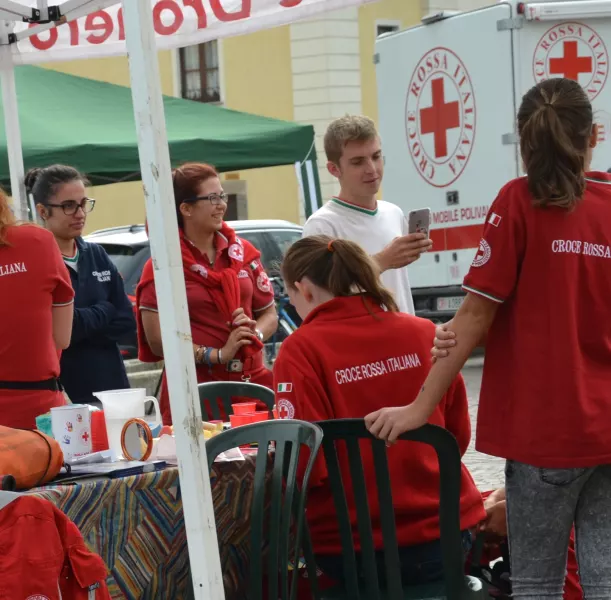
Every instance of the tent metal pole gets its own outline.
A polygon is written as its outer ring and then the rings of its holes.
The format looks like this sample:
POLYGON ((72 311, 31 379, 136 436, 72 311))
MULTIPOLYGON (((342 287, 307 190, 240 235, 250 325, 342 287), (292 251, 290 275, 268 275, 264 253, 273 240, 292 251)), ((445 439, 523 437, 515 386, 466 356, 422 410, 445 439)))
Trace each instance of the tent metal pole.
POLYGON ((137 131, 140 161, 159 310, 164 355, 179 462, 180 481, 195 600, 225 600, 209 474, 197 386, 190 324, 187 309, 186 293, 171 175, 171 169, 152 15, 150 0, 123 0, 125 32, 129 61, 132 94, 137 131))
MULTIPOLYGON (((118 0, 68 0, 60 5, 63 17, 68 21, 73 21, 118 3, 118 0)), ((21 41, 30 37, 51 29, 57 27, 57 23, 52 22, 48 23, 43 23, 17 32, 15 35, 16 41, 21 41)), ((2 7, 2 2, 5 0, 0 0, 0 12, 2 7)), ((75 55, 74 59, 83 58, 75 55)))
POLYGON ((24 168, 23 153, 13 61, 11 47, 8 41, 8 35, 12 32, 13 24, 7 21, 0 21, 0 73, 2 98, 11 186, 11 194, 13 201, 13 209, 17 218, 21 220, 28 220, 28 202, 24 184, 24 168))
POLYGON ((32 7, 23 5, 22 3, 11 0, 0 0, 0 8, 4 14, 10 14, 12 19, 17 20, 21 20, 24 18, 30 18, 32 15, 32 7))

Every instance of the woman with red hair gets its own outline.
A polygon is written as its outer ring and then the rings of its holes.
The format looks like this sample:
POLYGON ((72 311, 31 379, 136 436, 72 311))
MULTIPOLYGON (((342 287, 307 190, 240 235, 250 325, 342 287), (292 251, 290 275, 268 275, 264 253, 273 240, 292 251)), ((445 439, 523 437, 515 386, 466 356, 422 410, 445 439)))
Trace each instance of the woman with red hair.
POLYGON ((74 293, 69 275, 54 237, 49 231, 32 224, 17 224, 8 203, 6 195, 0 190, 0 294, 3 317, 0 321, 0 425, 23 429, 36 429, 36 417, 66 403, 58 377, 60 373, 59 355, 70 343, 72 327, 74 293))
MULTIPOLYGON (((260 252, 246 240, 241 239, 223 220, 227 207, 227 196, 223 190, 218 172, 210 164, 188 163, 173 171, 173 183, 192 336, 198 383, 213 381, 248 381, 272 388, 273 376, 263 364, 262 343, 276 331, 277 318, 272 287, 260 261, 260 252)), ((143 362, 155 362, 163 359, 163 352, 152 263, 150 259, 145 266, 136 293, 139 357, 143 362)), ((166 379, 164 374, 159 400, 164 424, 172 424, 166 379)))

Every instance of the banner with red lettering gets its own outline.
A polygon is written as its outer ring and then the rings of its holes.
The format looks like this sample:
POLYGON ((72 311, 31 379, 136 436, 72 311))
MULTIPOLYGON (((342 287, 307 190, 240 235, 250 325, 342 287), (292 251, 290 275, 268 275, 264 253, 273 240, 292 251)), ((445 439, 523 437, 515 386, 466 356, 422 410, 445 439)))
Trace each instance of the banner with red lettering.
MULTIPOLYGON (((187 46, 229 36, 244 34, 317 16, 321 12, 367 3, 376 0, 151 0, 155 28, 160 50, 187 46)), ((74 20, 67 14, 68 22, 56 27, 19 23, 15 25, 15 33, 29 29, 36 34, 13 44, 14 64, 26 64, 126 54, 124 27, 121 2, 95 0, 91 2, 92 9, 106 7, 74 20)), ((37 6, 36 0, 16 0, 25 6, 37 6)))

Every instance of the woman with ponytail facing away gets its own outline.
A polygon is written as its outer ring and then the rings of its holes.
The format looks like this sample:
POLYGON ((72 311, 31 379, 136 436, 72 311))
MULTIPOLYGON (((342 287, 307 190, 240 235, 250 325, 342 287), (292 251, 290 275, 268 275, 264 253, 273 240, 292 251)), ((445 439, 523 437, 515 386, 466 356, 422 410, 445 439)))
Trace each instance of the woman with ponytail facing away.
POLYGON ((424 424, 476 345, 487 333, 485 361, 479 407, 476 449, 506 459, 506 494, 513 595, 517 599, 562 599, 569 538, 574 523, 579 573, 585 599, 611 598, 611 402, 611 180, 607 173, 589 171, 598 132, 590 102, 581 85, 569 79, 551 79, 538 84, 524 96, 518 115, 521 154, 527 176, 507 183, 491 206, 479 250, 463 284, 468 296, 448 328, 456 338, 447 356, 437 360, 421 392, 409 406, 379 410, 366 418, 371 433, 392 443, 399 434, 424 424))
MULTIPOLYGON (((279 416, 315 422, 329 419, 360 418, 384 406, 400 406, 417 393, 428 373, 431 361, 429 352, 435 329, 431 322, 398 311, 394 297, 380 283, 379 270, 362 248, 353 242, 321 236, 302 238, 290 248, 283 262, 282 274, 292 303, 303 320, 303 325, 284 342, 274 367, 274 378, 279 416)), ((432 448, 419 444, 388 449, 388 458, 404 584, 424 583, 442 578, 441 549, 439 539, 439 472, 436 454, 432 448)), ((340 580, 343 576, 341 545, 334 506, 323 458, 319 457, 309 483, 307 516, 318 565, 329 578, 340 580)), ((462 454, 466 451, 470 438, 470 423, 465 385, 459 374, 430 419, 431 423, 447 428, 457 438, 462 454)), ((461 524, 465 548, 471 544, 470 530, 486 517, 481 497, 467 469, 463 466, 460 504, 461 524)), ((371 517, 375 543, 381 557, 383 545, 372 453, 363 452, 364 473, 370 492, 371 517)), ((348 479, 350 470, 347 454, 339 445, 340 468, 348 479)), ((353 530, 357 531, 355 507, 349 504, 353 530)), ((385 572, 380 564, 378 573, 385 572)))

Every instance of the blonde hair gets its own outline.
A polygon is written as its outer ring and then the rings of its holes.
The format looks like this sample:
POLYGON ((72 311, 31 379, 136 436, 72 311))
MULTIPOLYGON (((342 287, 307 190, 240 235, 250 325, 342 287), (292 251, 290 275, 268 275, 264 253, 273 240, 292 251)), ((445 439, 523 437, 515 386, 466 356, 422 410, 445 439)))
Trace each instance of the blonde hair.
POLYGON ((8 228, 16 224, 16 220, 8 201, 7 195, 0 188, 0 246, 7 245, 6 238, 6 232, 8 228))
POLYGON ((379 270, 367 253, 357 244, 348 240, 336 239, 321 234, 300 239, 291 246, 284 259, 282 266, 282 276, 287 286, 294 289, 296 283, 307 277, 312 283, 338 297, 352 296, 359 292, 367 295, 389 311, 398 312, 398 307, 390 291, 383 286, 379 277, 379 270))
POLYGON ((366 116, 354 115, 347 115, 331 122, 327 129, 324 139, 324 145, 325 151, 328 161, 338 165, 344 149, 347 143, 354 141, 369 141, 378 137, 378 133, 374 121, 366 116))

